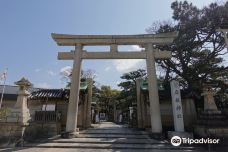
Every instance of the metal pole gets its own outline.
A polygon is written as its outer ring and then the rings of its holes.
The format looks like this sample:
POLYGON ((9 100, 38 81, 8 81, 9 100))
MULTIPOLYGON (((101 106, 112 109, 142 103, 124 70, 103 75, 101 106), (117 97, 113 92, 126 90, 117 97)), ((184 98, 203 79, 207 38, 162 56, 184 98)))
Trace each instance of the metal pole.
POLYGON ((6 76, 7 70, 7 68, 4 73, 5 76, 4 77, 3 90, 2 91, 0 103, 0 109, 2 107, 2 103, 5 89, 6 76))

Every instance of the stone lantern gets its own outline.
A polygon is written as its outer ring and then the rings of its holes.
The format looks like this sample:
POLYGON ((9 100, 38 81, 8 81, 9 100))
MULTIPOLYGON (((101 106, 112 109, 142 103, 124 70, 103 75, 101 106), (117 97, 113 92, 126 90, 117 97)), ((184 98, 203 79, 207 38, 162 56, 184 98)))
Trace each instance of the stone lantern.
POLYGON ((203 87, 203 93, 200 95, 204 96, 204 112, 211 113, 209 114, 216 113, 220 113, 222 112, 218 111, 218 109, 214 100, 214 97, 216 93, 213 89, 213 85, 214 86, 217 84, 208 83, 206 84, 204 84, 203 87))
POLYGON ((14 83, 19 86, 18 96, 17 101, 14 107, 14 108, 23 110, 27 109, 27 97, 31 94, 27 91, 28 87, 30 87, 32 85, 28 80, 23 77, 22 79, 14 83))
POLYGON ((14 107, 11 111, 11 115, 8 117, 7 121, 9 122, 13 122, 25 124, 28 123, 29 119, 30 119, 30 115, 29 110, 27 106, 27 99, 30 94, 27 90, 32 84, 26 79, 23 76, 23 78, 16 82, 14 83, 19 86, 18 96, 17 97, 17 101, 14 107))
POLYGON ((217 86, 217 84, 209 82, 206 82, 203 86, 203 93, 200 95, 204 96, 204 110, 200 113, 195 126, 194 127, 194 131, 195 135, 203 137, 211 137, 209 136, 216 137, 220 137, 224 138, 227 137, 228 133, 227 117, 218 109, 214 100, 215 93, 216 93, 213 89, 213 87, 217 86))
POLYGON ((32 85, 27 79, 23 78, 18 81, 14 83, 19 86, 18 94, 16 103, 13 108, 11 108, 9 113, 7 114, 6 118, 1 120, 0 123, 0 136, 5 137, 8 139, 12 138, 21 139, 23 140, 23 138, 25 130, 29 125, 30 115, 29 110, 27 106, 27 102, 28 96, 31 94, 26 90, 32 85))

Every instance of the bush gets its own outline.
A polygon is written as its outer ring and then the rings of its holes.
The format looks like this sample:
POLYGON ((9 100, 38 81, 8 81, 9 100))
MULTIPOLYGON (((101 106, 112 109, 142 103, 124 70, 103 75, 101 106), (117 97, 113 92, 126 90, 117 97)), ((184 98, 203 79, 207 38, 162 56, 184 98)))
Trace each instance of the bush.
POLYGON ((8 108, 1 108, 0 111, 0 120, 4 118, 9 114, 11 110, 8 108))

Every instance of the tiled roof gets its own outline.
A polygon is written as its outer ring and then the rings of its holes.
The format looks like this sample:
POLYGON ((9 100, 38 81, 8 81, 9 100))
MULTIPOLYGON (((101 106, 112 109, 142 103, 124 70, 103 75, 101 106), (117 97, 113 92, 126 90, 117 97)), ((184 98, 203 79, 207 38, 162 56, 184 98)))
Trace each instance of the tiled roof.
MULTIPOLYGON (((47 89, 37 88, 29 87, 28 90, 31 93, 29 97, 30 100, 40 100, 44 99, 46 100, 47 98, 51 99, 68 100, 69 98, 69 89, 47 89)), ((17 95, 19 88, 19 86, 16 86, 6 85, 5 88, 3 100, 17 100, 17 95)), ((85 91, 87 89, 88 85, 88 83, 86 82, 81 82, 80 87, 80 91, 85 91)), ((3 88, 3 85, 0 85, 0 96, 1 96, 3 88)))
MULTIPOLYGON (((33 91, 29 97, 30 100, 46 100, 48 98, 50 100, 69 100, 70 90, 71 89, 40 89, 37 91, 33 91)), ((86 90, 88 86, 88 83, 86 82, 81 82, 80 87, 80 91, 82 92, 86 90)))
POLYGON ((69 99, 69 90, 67 89, 40 89, 40 90, 32 92, 30 96, 29 97, 30 100, 37 100, 49 98, 50 99, 58 99, 63 100, 67 99, 65 100, 69 99))

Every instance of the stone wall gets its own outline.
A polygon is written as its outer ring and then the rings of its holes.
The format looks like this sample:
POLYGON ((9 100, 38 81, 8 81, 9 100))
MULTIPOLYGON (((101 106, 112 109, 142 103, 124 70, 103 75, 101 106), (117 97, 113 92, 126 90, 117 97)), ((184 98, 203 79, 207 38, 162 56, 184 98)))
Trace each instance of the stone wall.
POLYGON ((194 132, 197 136, 207 138, 207 137, 216 138, 228 138, 228 128, 226 127, 213 127, 215 128, 202 126, 198 126, 194 128, 194 132))
POLYGON ((0 123, 0 137, 11 137, 12 135, 16 137, 18 137, 22 136, 22 131, 24 131, 26 126, 28 125, 24 125, 17 123, 1 122, 0 123))
POLYGON ((16 100, 4 100, 4 99, 3 97, 2 106, 4 108, 13 108, 16 102, 16 100))
MULTIPOLYGON (((48 101, 48 104, 56 104, 56 110, 61 113, 61 118, 60 122, 61 130, 64 131, 65 129, 66 122, 67 116, 68 102, 64 101, 48 101)), ((35 111, 41 111, 42 109, 43 104, 45 104, 45 102, 43 101, 35 101, 31 100, 29 101, 28 102, 28 106, 31 118, 31 121, 34 122, 35 115, 35 111)), ((78 111, 78 126, 79 128, 83 128, 84 122, 84 104, 79 104, 78 111)))
POLYGON ((50 137, 54 136, 58 134, 60 134, 61 130, 60 131, 61 127, 61 124, 59 123, 54 122, 40 123, 32 122, 34 123, 30 123, 29 126, 27 126, 25 130, 24 139, 28 141, 34 140, 38 138, 50 137))
MULTIPOLYGON (((196 119, 196 111, 194 103, 195 102, 191 99, 182 99, 183 114, 184 120, 184 124, 186 129, 188 130, 192 130, 193 128, 194 123, 196 119)), ((163 128, 172 128, 174 125, 173 118, 172 105, 171 101, 161 101, 160 104, 161 116, 162 124, 163 128)), ((146 108, 147 107, 145 112, 146 114, 145 118, 146 118, 145 128, 150 128, 151 125, 150 120, 151 119, 150 116, 149 107, 147 104, 146 108)))
POLYGON ((22 138, 21 138, 27 126, 28 125, 24 125, 19 123, 1 122, 0 123, 0 147, 9 147, 9 146, 13 147, 18 144, 21 144, 22 140, 22 138))
POLYGON ((32 123, 25 125, 23 125, 19 123, 12 123, 6 122, 8 123, 0 122, 0 147, 9 146, 14 146, 17 144, 23 144, 20 142, 25 141, 31 141, 36 140, 40 138, 49 137, 56 135, 60 133, 60 123, 32 123))

